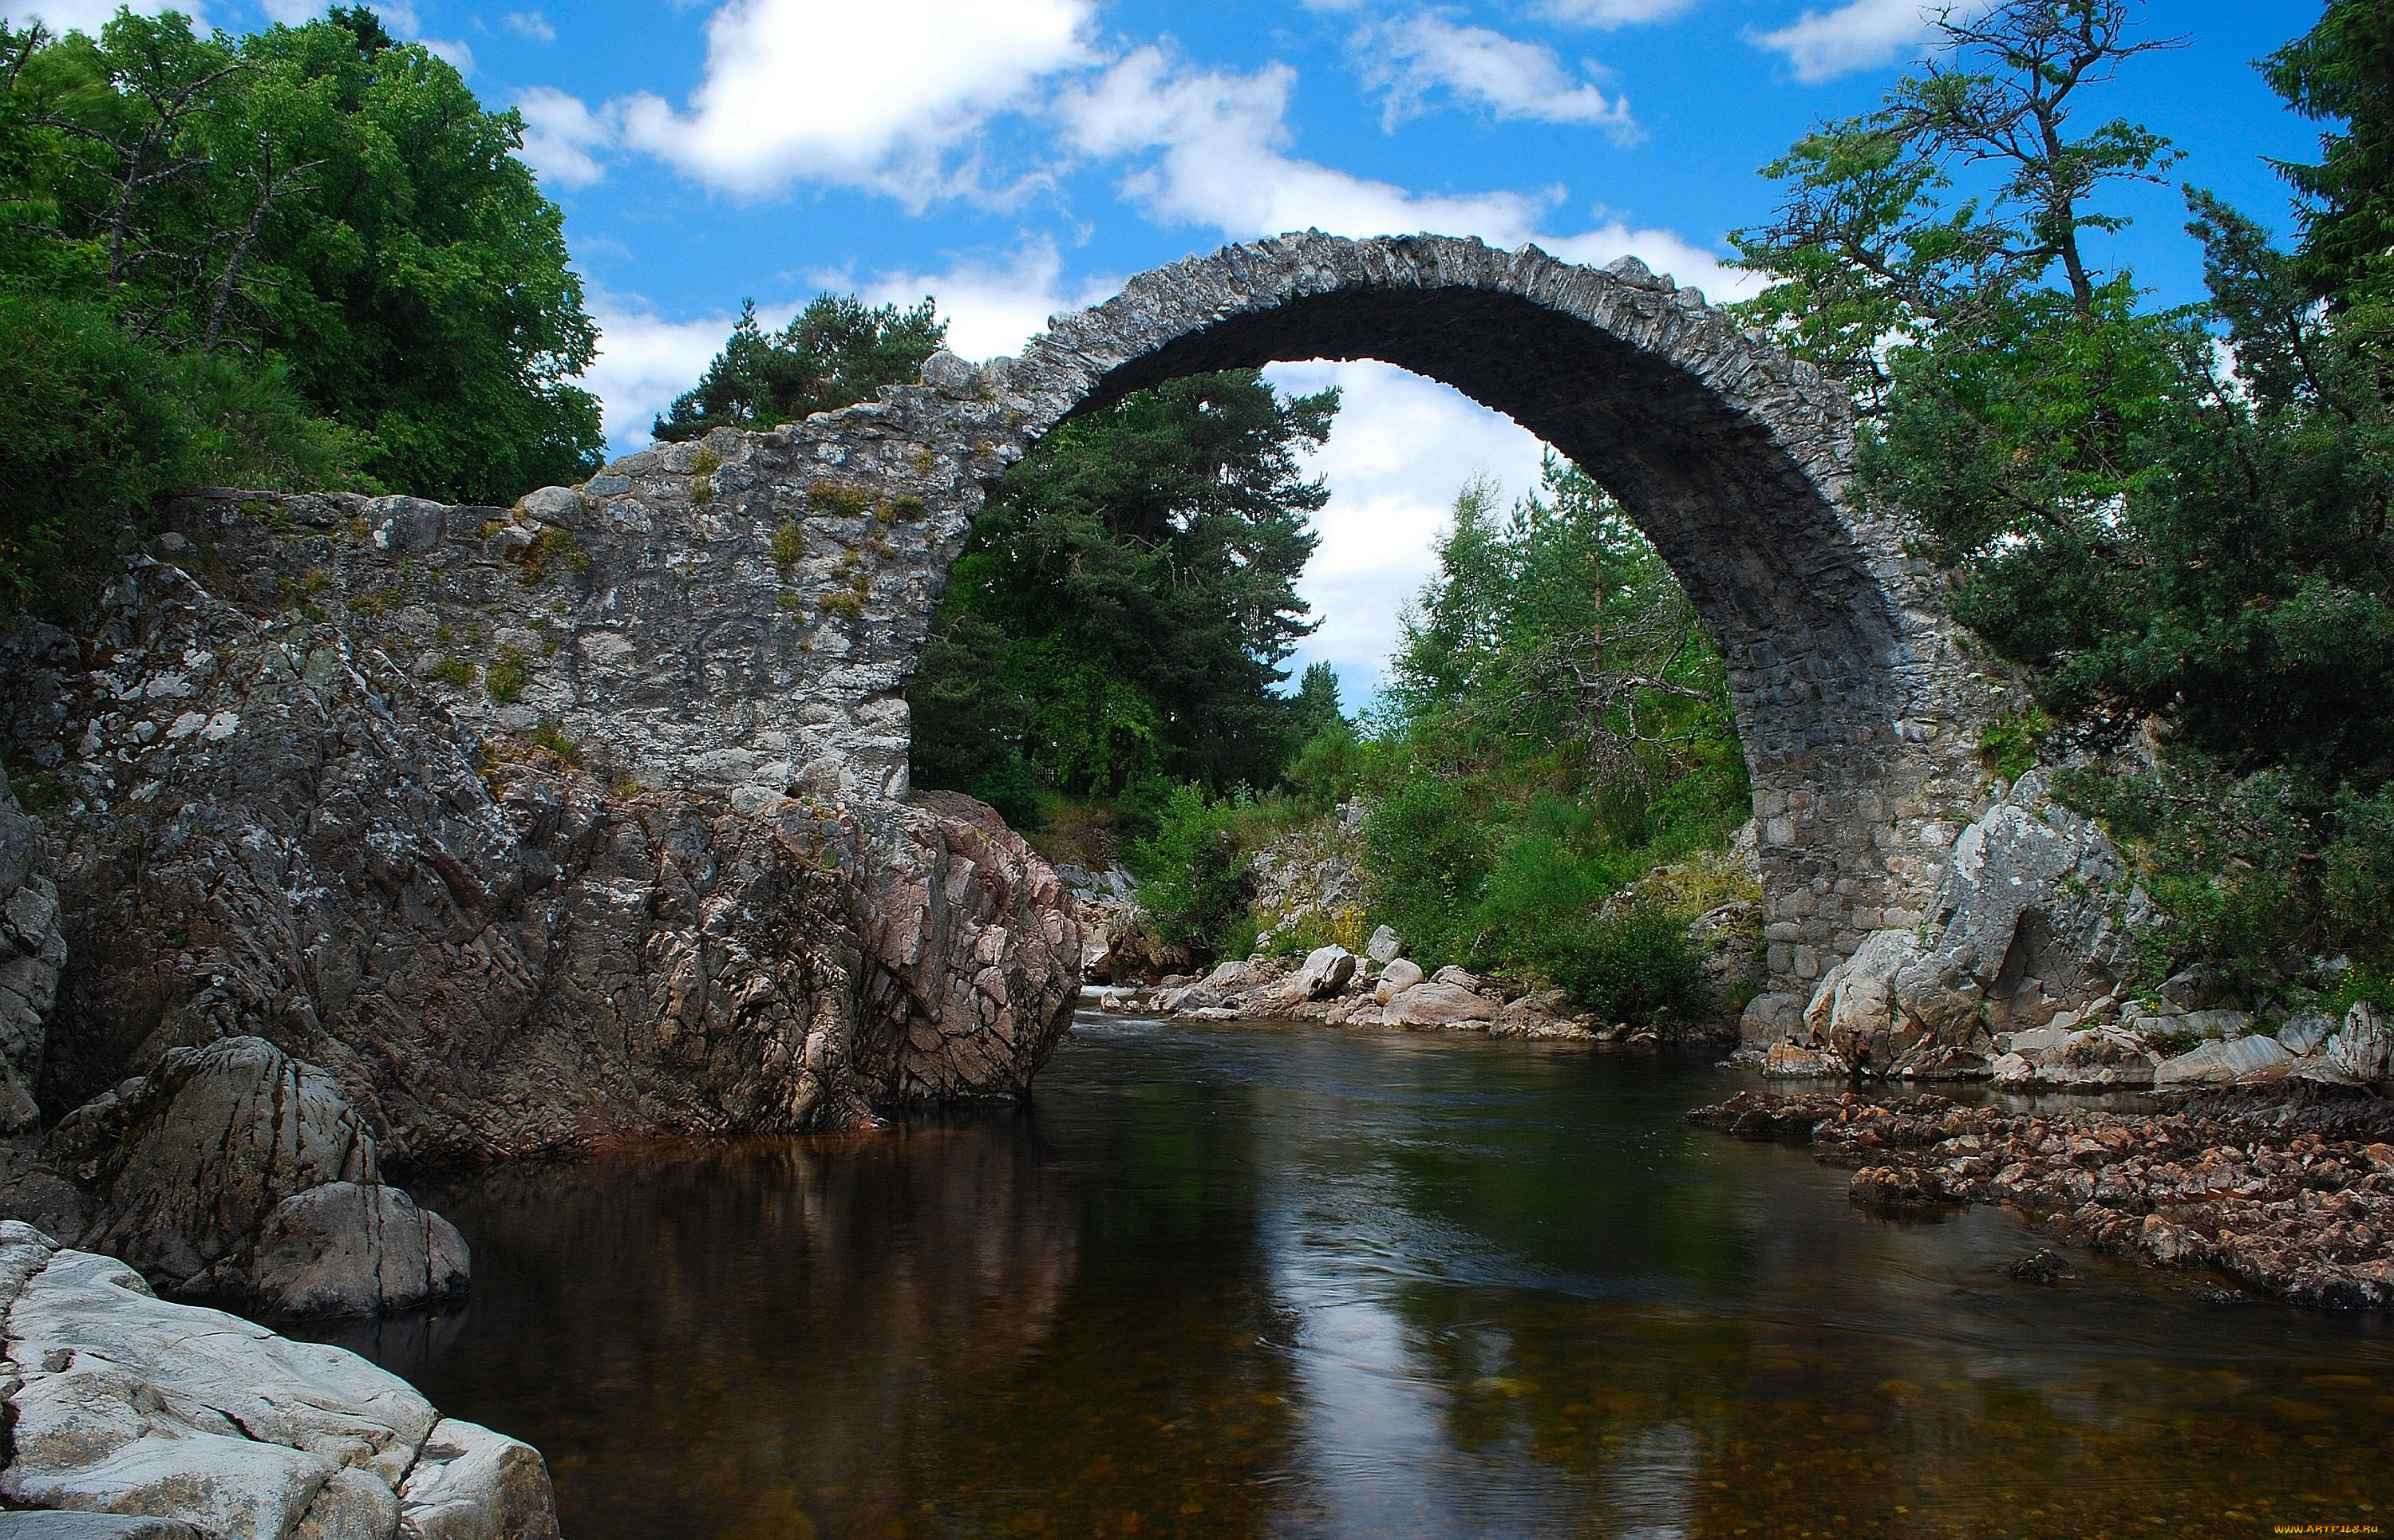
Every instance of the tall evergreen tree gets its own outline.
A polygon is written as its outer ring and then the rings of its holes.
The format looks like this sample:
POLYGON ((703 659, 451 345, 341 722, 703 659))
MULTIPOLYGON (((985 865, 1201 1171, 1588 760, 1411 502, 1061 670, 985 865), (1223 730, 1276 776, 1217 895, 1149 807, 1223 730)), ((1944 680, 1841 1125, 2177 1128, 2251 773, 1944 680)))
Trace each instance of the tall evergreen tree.
POLYGON ((1326 486, 1301 474, 1302 450, 1327 441, 1336 391, 1283 400, 1253 370, 1177 379, 1062 424, 1008 474, 977 524, 909 694, 914 711, 916 778, 923 783, 1012 794, 1041 781, 1078 793, 1112 794, 1138 776, 1164 773, 1221 785, 1270 783, 1295 747, 1296 710, 1274 690, 1287 677, 1279 665, 1311 625, 1294 585, 1317 541, 1309 518, 1327 499, 1326 486))
POLYGON ((653 425, 653 437, 673 442, 697 438, 717 427, 764 428, 867 400, 882 387, 916 381, 925 360, 944 344, 946 328, 928 297, 913 308, 868 307, 853 296, 824 294, 813 300, 778 334, 769 336, 756 321, 754 300, 745 300, 733 331, 695 388, 677 399, 653 425))

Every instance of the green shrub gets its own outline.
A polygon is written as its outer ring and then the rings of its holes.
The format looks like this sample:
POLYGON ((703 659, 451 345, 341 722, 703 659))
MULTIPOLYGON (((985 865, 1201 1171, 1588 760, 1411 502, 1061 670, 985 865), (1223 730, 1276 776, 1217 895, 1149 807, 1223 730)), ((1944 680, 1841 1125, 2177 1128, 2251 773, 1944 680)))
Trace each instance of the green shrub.
POLYGON ((1652 902, 1636 902, 1556 926, 1537 962, 1544 975, 1574 998, 1612 1021, 1637 1020, 1664 1012, 1690 1013, 1700 1005, 1701 964, 1686 936, 1687 918, 1652 902))
POLYGON ((863 514, 872 504, 868 494, 862 490, 827 480, 818 480, 809 483, 806 494, 810 505, 828 513, 843 517, 854 517, 863 514))
POLYGON ((1185 783, 1174 788, 1164 801, 1151 836, 1133 843, 1126 853, 1130 868, 1139 879, 1138 901, 1164 938, 1173 944, 1212 948, 1228 939, 1234 925, 1246 920, 1248 876, 1245 855, 1232 829, 1238 809, 1233 799, 1209 800, 1202 787, 1185 783))
POLYGON ((467 687, 475 680, 475 668, 471 664, 453 654, 441 659, 432 671, 435 678, 443 683, 458 688, 467 687))
POLYGON ((579 745, 556 723, 543 721, 528 736, 528 741, 536 747, 553 756, 564 765, 572 768, 581 768, 585 762, 585 756, 579 745))
POLYGON ((487 666, 484 673, 484 686, 489 698, 496 704, 508 704, 518 701, 529 678, 528 659, 520 650, 512 646, 502 646, 497 659, 487 666))
POLYGON ((2002 714, 1986 724, 1977 744, 1980 756, 1988 768, 2007 781, 2016 781, 2035 765, 2039 744, 2053 724, 2041 708, 2032 704, 2022 712, 2002 714))
POLYGON ((1409 779, 1373 807, 1363 829, 1367 862, 1380 887, 1382 913, 1406 941, 1411 957, 1427 968, 1456 961, 1474 952, 1479 929, 1476 914, 1492 865, 1490 842, 1462 785, 1446 776, 1426 775, 1409 779))
POLYGON ((784 522, 777 530, 772 538, 770 549, 771 558, 786 583, 792 571, 805 556, 806 545, 803 531, 795 522, 784 522))
POLYGON ((2394 786, 2364 797, 2347 786, 2329 791, 2294 770, 2275 769, 2234 776, 2184 754, 2158 777, 2111 774, 2099 770, 2068 771, 2056 778, 2062 799, 2099 818, 2127 850, 2151 898, 2165 916, 2140 937, 2144 967, 2158 979, 2198 958, 2215 963, 2240 989, 2252 990, 2312 959, 2344 955, 2362 968, 2394 966, 2394 786))

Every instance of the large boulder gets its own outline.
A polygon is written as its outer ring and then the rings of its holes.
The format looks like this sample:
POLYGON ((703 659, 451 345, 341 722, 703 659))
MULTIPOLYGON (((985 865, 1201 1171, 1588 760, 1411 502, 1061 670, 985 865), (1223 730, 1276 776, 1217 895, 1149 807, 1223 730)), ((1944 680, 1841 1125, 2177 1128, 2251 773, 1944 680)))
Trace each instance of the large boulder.
POLYGON ((1357 958, 1342 946, 1327 945, 1309 954, 1292 982, 1293 991, 1305 999, 1321 999, 1333 996, 1343 991, 1355 975, 1357 958))
POLYGON ((386 1184, 336 1181, 287 1197, 266 1218, 245 1273, 250 1294, 278 1314, 296 1319, 369 1315, 464 1294, 469 1283, 470 1253, 463 1236, 443 1217, 419 1207, 407 1192, 386 1184))
MULTIPOLYGON (((197 1533, 270 1540, 474 1536, 478 1540, 555 1540, 559 1533, 546 1474, 536 1450, 470 1425, 445 1420, 408 1384, 341 1349, 294 1342, 219 1311, 160 1301, 122 1261, 70 1249, 17 1221, 0 1222, 0 1309, 7 1316, 7 1409, 13 1436, 0 1490, 11 1508, 148 1517, 188 1524, 197 1533)), ((172 1530, 72 1526, 30 1533, 166 1534, 172 1530)))
POLYGON ((2258 1035, 2209 1041, 2188 1053, 2165 1060, 2157 1068, 2154 1083, 2159 1086, 2263 1084, 2286 1077, 2295 1065, 2295 1057, 2276 1038, 2258 1035))
POLYGON ((464 1292, 469 1270, 466 1244, 452 1225, 381 1181, 376 1142, 324 1070, 295 1060, 263 1039, 239 1036, 201 1049, 172 1049, 151 1074, 126 1083, 63 1119, 50 1140, 60 1165, 89 1186, 94 1211, 77 1244, 123 1258, 174 1296, 219 1300, 295 1316, 372 1315, 464 1292))
POLYGON ((56 886, 37 870, 39 825, 20 809, 5 780, 0 776, 0 1132, 16 1133, 34 1125, 40 1116, 35 1096, 46 1038, 46 1019, 54 1003, 58 981, 68 953, 56 886))
POLYGON ((1407 958, 1399 957, 1388 961, 1383 968, 1375 983, 1375 999, 1384 1007, 1411 988, 1423 982, 1427 976, 1419 966, 1407 958))
POLYGON ((2132 936, 2114 910, 2141 911, 2141 895, 2126 892, 2126 865, 2100 828, 2052 799, 2043 772, 2032 770, 1957 837, 1944 877, 1930 905, 1920 955, 1895 975, 1896 1006, 1940 1043, 1958 1043, 1980 1030, 2001 1031, 2042 1025, 2062 1011, 2111 993, 2132 969, 2132 936))
POLYGON ((1896 1007, 1897 976, 1919 958, 1921 949, 1916 936, 1909 930, 1890 929, 1872 933, 1855 954, 1825 974, 1804 1012, 1803 1024, 1809 1040, 1826 1042, 1848 1062, 1887 1067, 1927 1036, 1917 1022, 1908 1020, 1896 1007))
POLYGON ((1462 984, 1438 977, 1403 989, 1383 1007, 1383 1021, 1389 1025, 1412 1027, 1450 1027, 1487 1023, 1496 1020, 1502 1008, 1499 1003, 1462 984))
POLYGON ((2358 1082, 2368 1083, 2386 1080, 2394 1069, 2394 1033, 2390 1033, 2380 1010, 2374 1004, 2361 1003, 2350 1008, 2341 1030, 2328 1039, 2322 1051, 2328 1063, 2358 1082))

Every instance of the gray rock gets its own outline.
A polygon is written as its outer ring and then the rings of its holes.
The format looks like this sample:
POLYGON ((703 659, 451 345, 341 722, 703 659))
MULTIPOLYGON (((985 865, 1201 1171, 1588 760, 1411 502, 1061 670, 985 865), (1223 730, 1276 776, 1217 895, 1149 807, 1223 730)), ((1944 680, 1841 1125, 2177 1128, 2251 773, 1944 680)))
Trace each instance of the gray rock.
POLYGON ((581 527, 588 521, 587 506, 582 493, 572 487, 553 486, 535 490, 519 500, 517 507, 525 516, 546 524, 570 529, 581 527))
POLYGON ((2324 1044, 2336 1029, 2337 1024, 2335 1019, 2321 1011, 2304 1011, 2294 1016, 2282 1025, 2276 1035, 2281 1045, 2298 1057, 2309 1055, 2324 1044))
POLYGON ((124 1258, 170 1290, 222 1282, 217 1270, 241 1271, 270 1215, 286 1199, 333 1182, 372 1182, 380 1179, 375 1143, 328 1073, 293 1060, 263 1038, 237 1036, 203 1049, 175 1048, 148 1074, 77 1110, 53 1132, 54 1149, 95 1181, 99 1212, 77 1244, 124 1258))
POLYGON ((1343 947, 1331 945, 1320 948, 1309 954, 1295 979, 1293 987, 1306 999, 1321 999, 1335 995, 1345 988, 1356 972, 1357 959, 1343 947))
POLYGON ((1391 960, 1385 966, 1378 976, 1375 991, 1375 999, 1384 1007, 1405 991, 1422 982, 1426 977, 1422 969, 1409 959, 1400 957, 1391 960))
POLYGON ((1383 1019, 1388 1024, 1416 1027, 1446 1027, 1495 1021, 1501 1007, 1487 997, 1459 984, 1434 978, 1401 990, 1383 1006, 1383 1019))
POLYGON ((2207 965, 2198 963, 2173 975, 2160 986, 2158 993, 2161 997, 2186 1011, 2196 1012, 2207 1009, 2217 1004, 2221 981, 2216 970, 2207 965))
POLYGON ((2385 1080, 2394 1067, 2394 1033, 2389 1033, 2381 1011, 2373 1004, 2363 1002, 2351 1007, 2341 1029, 2328 1040, 2321 1052, 2325 1061, 2345 1075, 2363 1084, 2385 1080))
POLYGON ((386 1185, 343 1181, 326 1184, 286 1199, 267 1218, 247 1272, 253 1296, 266 1309, 293 1319, 367 1315, 405 1309, 467 1292, 471 1258, 466 1241, 447 1219, 417 1206, 406 1192, 386 1185))
POLYGON ((2210 1041, 2188 1053, 2163 1062, 2155 1073, 2156 1086, 2240 1084, 2257 1084, 2284 1077, 2294 1066, 2295 1059, 2274 1037, 2256 1036, 2210 1041))
POLYGON ((2061 1011, 2111 993, 2132 967, 2131 937, 2112 915, 2128 875, 2117 852, 2098 827, 2051 799, 2040 771, 2023 775, 2005 798, 1960 833, 1929 911, 1928 935, 1917 957, 1894 977, 1894 1007, 1940 1045, 1958 1044, 1983 1024, 1993 1031, 2041 1024, 2061 1011))
POLYGON ((922 366, 921 376, 923 383, 948 395, 962 399, 975 394, 980 381, 980 371, 976 366, 950 350, 940 349, 930 355, 922 366))
POLYGON ((141 1516, 61 1510, 35 1510, 0 1514, 0 1540, 208 1540, 199 1529, 176 1520, 141 1516))
POLYGON ((400 1490, 401 1540, 559 1540, 550 1481, 540 1454, 529 1446, 472 1423, 445 1418, 434 1427, 400 1490))
POLYGON ((2207 1038, 2231 1038, 2243 1036, 2251 1026, 2252 1019, 2248 1012, 2223 1007, 2190 1010, 2181 1015, 2165 1019, 2168 1030, 2193 1033, 2207 1038))
POLYGON ((418 1208, 405 1192, 380 1183, 375 1142, 323 1070, 296 1061, 262 1039, 243 1036, 201 1049, 173 1049, 151 1074, 109 1093, 63 1120, 52 1139, 62 1159, 93 1184, 96 1214, 85 1226, 80 1244, 127 1259, 171 1293, 302 1316, 373 1315, 464 1292, 467 1275, 467 1245, 448 1221, 418 1208))
POLYGON ((1824 975, 1806 1007, 1801 1022, 1808 1035, 1816 1033, 1851 1062, 1867 1053, 1871 1064, 1885 1069, 1927 1036, 1917 1022, 1899 1014, 1895 1001, 1898 976, 1919 959, 1922 947, 1910 930, 1885 929, 1873 933, 1854 954, 1824 975))
POLYGON ((16 1436, 0 1491, 12 1507, 159 1516, 190 1530, 76 1528, 79 1520, 16 1517, 29 1535, 204 1533, 286 1540, 401 1534, 407 1509, 451 1515, 448 1528, 423 1532, 509 1540, 555 1540, 555 1519, 537 1453, 494 1436, 435 1438, 451 1427, 406 1383, 343 1349, 292 1342, 233 1316, 156 1299, 138 1277, 118 1260, 64 1249, 26 1225, 0 1222, 0 1300, 7 1305, 8 1405, 16 1436), (449 1473, 470 1457, 475 1468, 449 1473))
POLYGON ((1439 969, 1431 975, 1432 981, 1463 989, 1475 991, 1482 987, 1482 980, 1458 966, 1449 965, 1439 969))
POLYGON ((1401 954, 1402 943, 1397 933, 1386 924, 1382 924, 1374 930, 1366 944, 1366 955, 1375 963, 1385 967, 1401 954))
POLYGON ((64 926, 56 886, 36 869, 39 826, 20 809, 7 783, 0 776, 0 1133, 15 1133, 32 1127, 40 1118, 33 1088, 40 1076, 47 1037, 46 1020, 55 1001, 58 980, 67 959, 64 926))
POLYGON ((2099 1026, 2071 1032, 2048 1026, 2012 1034, 2007 1050, 1990 1065, 1991 1077, 1999 1085, 2037 1085, 2078 1087, 2140 1088, 2153 1086, 2163 1060, 2133 1034, 2114 1026, 2099 1026))
POLYGON ((1784 1040, 1801 1028, 1807 1002, 1804 996, 1783 992, 1765 992, 1751 999, 1740 1015, 1740 1041, 1748 1047, 1763 1048, 1784 1040))

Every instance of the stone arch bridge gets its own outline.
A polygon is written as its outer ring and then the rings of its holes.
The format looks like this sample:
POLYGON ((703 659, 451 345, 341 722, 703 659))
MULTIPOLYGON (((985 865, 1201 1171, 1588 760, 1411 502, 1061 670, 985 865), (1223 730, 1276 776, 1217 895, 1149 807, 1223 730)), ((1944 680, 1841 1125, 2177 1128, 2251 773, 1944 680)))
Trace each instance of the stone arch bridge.
POLYGON ((794 795, 865 799, 903 797, 910 742, 902 689, 986 487, 1060 420, 1181 374, 1310 358, 1378 359, 1434 378, 1513 418, 1573 459, 1619 498, 1677 573, 1721 645, 1754 781, 1773 987, 1804 988, 1875 928, 1915 923, 1956 830, 1984 804, 1973 747, 1991 699, 1959 656, 1928 571, 1906 556, 1897 524, 1848 500, 1855 436, 1844 397, 1812 370, 1743 335, 1701 296, 1625 258, 1602 270, 1435 235, 1351 241, 1311 231, 1224 249, 1136 277, 1106 305, 1058 319, 1019 356, 977 366, 945 352, 927 363, 923 384, 764 433, 730 430, 628 456, 579 488, 544 488, 511 509, 454 508, 406 498, 349 499, 317 519, 359 527, 358 560, 439 566, 445 587, 493 619, 524 681, 505 705, 461 687, 453 704, 468 725, 506 733, 559 726, 601 763, 646 784, 709 786, 751 809, 794 795))

